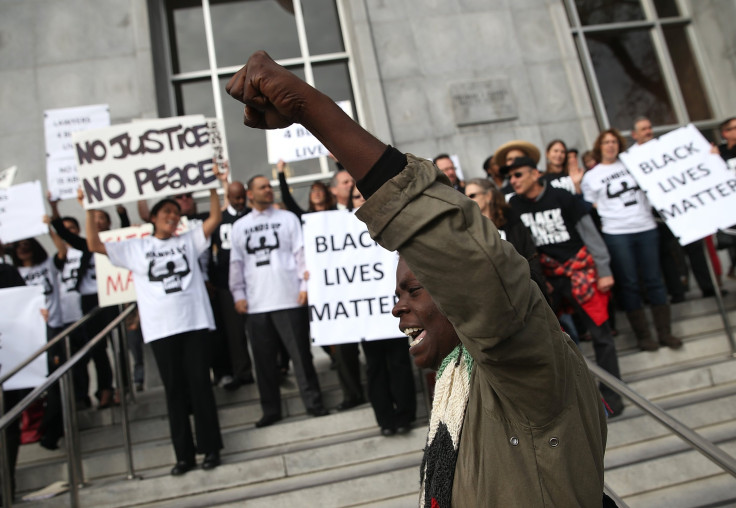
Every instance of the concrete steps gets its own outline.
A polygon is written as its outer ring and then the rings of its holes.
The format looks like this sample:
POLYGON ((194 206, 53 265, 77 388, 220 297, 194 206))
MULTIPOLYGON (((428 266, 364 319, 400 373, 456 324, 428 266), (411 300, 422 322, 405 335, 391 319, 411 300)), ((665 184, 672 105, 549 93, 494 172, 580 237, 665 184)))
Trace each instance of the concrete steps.
MULTIPOLYGON (((130 408, 135 470, 140 479, 126 481, 119 409, 79 412, 87 487, 79 492, 82 507, 163 507, 238 506, 278 508, 295 506, 396 508, 416 505, 419 485, 419 470, 426 433, 427 412, 421 392, 417 393, 419 408, 415 429, 405 436, 380 437, 370 405, 320 418, 306 416, 291 376, 282 391, 284 422, 259 430, 252 425, 261 416, 256 387, 250 385, 232 393, 215 389, 225 446, 222 465, 212 472, 196 470, 176 479, 168 474, 174 459, 170 443, 162 389, 144 391, 130 408)), ((684 339, 685 346, 676 352, 665 348, 653 353, 640 353, 624 316, 619 314, 617 343, 623 377, 633 388, 732 454, 736 454, 736 366, 714 300, 695 299, 673 306, 673 332, 684 339)), ((623 415, 609 422, 606 483, 631 506, 736 506, 736 482, 640 410, 628 404, 623 415)), ((17 478, 20 493, 38 489, 67 475, 64 451, 48 452, 37 445, 22 446, 17 478)), ((342 399, 336 377, 322 351, 314 348, 315 361, 327 408, 333 407, 342 399)), ((21 504, 27 507, 69 506, 67 494, 47 500, 21 504)), ((736 324, 736 286, 725 299, 731 321, 736 324)), ((591 344, 580 347, 587 356, 593 357, 591 344)))

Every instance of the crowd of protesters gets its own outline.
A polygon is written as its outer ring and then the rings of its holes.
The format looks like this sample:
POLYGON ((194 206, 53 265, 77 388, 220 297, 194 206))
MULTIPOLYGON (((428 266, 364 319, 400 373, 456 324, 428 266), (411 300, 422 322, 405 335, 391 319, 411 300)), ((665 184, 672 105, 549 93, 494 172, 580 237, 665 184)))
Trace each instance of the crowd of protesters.
MULTIPOLYGON (((6 285, 44 285, 48 339, 98 306, 93 253, 106 254, 114 265, 132 270, 140 309, 127 323, 135 360, 134 386, 143 390, 142 344, 150 344, 163 383, 176 462, 170 474, 180 476, 196 466, 195 454, 204 454, 202 469, 213 469, 220 464, 221 437, 213 385, 230 391, 257 382, 263 414, 255 427, 266 427, 281 420, 280 382, 292 366, 307 414, 318 417, 330 414, 323 402, 310 348, 303 241, 299 219, 303 214, 342 209, 355 210, 365 201, 350 173, 339 165, 330 183, 312 182, 306 209, 291 196, 283 162, 278 165, 282 204, 277 206, 269 179, 259 174, 245 183, 228 180, 228 167, 219 171, 226 202, 212 189, 208 212, 199 214, 191 192, 158 201, 150 210, 145 202, 137 204, 141 218, 154 224, 152 236, 104 244, 98 234, 111 228, 111 218, 104 210, 88 211, 83 229, 74 217, 62 217, 51 198, 50 234, 57 251, 51 258, 35 238, 4 246, 17 272, 6 285), (189 220, 187 233, 177 233, 182 216, 189 220), (187 415, 194 415, 194 433, 187 415)), ((615 342, 615 308, 624 310, 641 351, 683 347, 682 340, 672 334, 670 305, 683 301, 687 282, 686 257, 704 297, 726 290, 714 286, 707 272, 703 243, 709 248, 718 277, 721 273, 712 238, 680 248, 618 156, 626 147, 626 140, 616 129, 606 129, 582 155, 559 138, 549 142, 544 153, 529 141, 515 140, 501 145, 482 164, 487 177, 462 181, 449 154, 439 154, 432 160, 454 188, 477 203, 481 212, 528 263, 532 279, 572 340, 592 340, 597 364, 620 378, 615 342), (651 333, 644 303, 650 305, 655 334, 651 333)), ((416 390, 405 337, 361 344, 366 362, 367 386, 362 385, 358 343, 325 347, 338 376, 344 399, 334 408, 341 412, 370 401, 383 436, 409 432, 416 413, 416 390)), ((118 402, 105 340, 88 355, 96 370, 98 409, 105 409, 118 402)), ((41 429, 41 446, 55 450, 62 435, 60 397, 57 387, 48 394, 41 429)), ((79 350, 117 314, 110 307, 77 329, 71 337, 72 351, 79 350)), ((724 144, 718 150, 732 171, 736 168, 736 117, 720 124, 724 144)), ((87 409, 92 406, 87 362, 80 362, 73 372, 77 405, 87 409)), ((604 385, 599 385, 609 417, 616 417, 625 409, 621 397, 604 385)), ((637 144, 653 139, 651 122, 644 117, 636 119, 630 134, 637 144)), ((48 351, 49 372, 66 359, 62 347, 48 351)), ((733 278, 736 247, 723 241, 731 259, 727 276, 733 278)), ((131 225, 123 206, 117 209, 121 228, 131 225)))

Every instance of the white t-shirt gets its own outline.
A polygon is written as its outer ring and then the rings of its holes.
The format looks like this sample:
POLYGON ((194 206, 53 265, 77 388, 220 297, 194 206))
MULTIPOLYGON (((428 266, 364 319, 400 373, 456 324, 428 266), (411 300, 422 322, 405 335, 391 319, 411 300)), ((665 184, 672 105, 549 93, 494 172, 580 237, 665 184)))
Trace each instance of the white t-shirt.
POLYGON ((243 262, 243 277, 249 314, 268 312, 296 308, 299 292, 306 291, 306 284, 303 284, 304 265, 303 242, 301 223, 295 214, 272 207, 261 212, 255 209, 234 223, 231 236, 232 245, 230 257, 231 264, 238 261, 243 262))
POLYGON ((63 326, 62 314, 61 311, 58 272, 53 262, 53 258, 50 257, 40 264, 30 267, 19 266, 18 271, 25 281, 27 285, 43 285, 46 304, 49 314, 47 323, 49 327, 58 328, 63 326))
POLYGON ((627 234, 647 231, 657 228, 648 199, 626 167, 618 160, 612 164, 598 164, 584 175, 581 186, 583 194, 585 200, 596 205, 597 211, 601 219, 603 233, 610 234, 627 234))
POLYGON ((65 324, 72 323, 82 318, 81 301, 81 294, 76 288, 79 271, 81 265, 82 251, 70 247, 67 251, 66 259, 62 267, 60 274, 60 298, 62 318, 65 324))
POLYGON ((112 264, 129 270, 133 273, 143 337, 146 343, 184 332, 205 329, 214 329, 213 314, 198 262, 198 257, 209 245, 200 226, 181 235, 164 240, 151 236, 136 238, 105 244, 108 256, 112 264))

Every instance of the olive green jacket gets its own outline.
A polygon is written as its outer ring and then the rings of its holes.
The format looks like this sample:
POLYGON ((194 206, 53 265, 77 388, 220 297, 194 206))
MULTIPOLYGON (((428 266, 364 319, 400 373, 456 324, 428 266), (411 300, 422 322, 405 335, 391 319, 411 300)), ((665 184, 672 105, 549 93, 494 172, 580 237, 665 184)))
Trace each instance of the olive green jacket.
POLYGON ((475 361, 453 484, 452 503, 457 508, 490 506, 505 507, 600 507, 602 502, 604 456, 607 428, 600 394, 580 352, 561 328, 535 283, 531 282, 528 262, 508 243, 502 240, 491 221, 483 218, 477 205, 446 184, 450 182, 430 162, 407 154, 408 164, 400 174, 387 181, 356 213, 367 225, 374 239, 389 250, 398 250, 416 276, 454 326, 460 338, 475 361))

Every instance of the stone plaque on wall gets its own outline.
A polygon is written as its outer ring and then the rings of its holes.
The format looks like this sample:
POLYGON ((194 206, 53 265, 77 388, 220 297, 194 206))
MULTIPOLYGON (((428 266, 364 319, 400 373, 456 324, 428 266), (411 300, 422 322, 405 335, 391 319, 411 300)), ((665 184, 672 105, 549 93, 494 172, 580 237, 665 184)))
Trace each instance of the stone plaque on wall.
POLYGON ((501 78, 478 81, 452 83, 450 91, 454 116, 456 125, 460 126, 495 122, 514 119, 517 117, 517 108, 507 78, 501 78))

